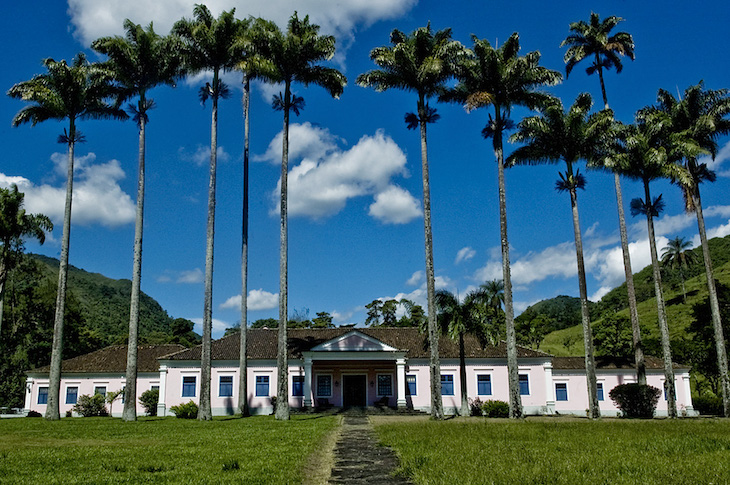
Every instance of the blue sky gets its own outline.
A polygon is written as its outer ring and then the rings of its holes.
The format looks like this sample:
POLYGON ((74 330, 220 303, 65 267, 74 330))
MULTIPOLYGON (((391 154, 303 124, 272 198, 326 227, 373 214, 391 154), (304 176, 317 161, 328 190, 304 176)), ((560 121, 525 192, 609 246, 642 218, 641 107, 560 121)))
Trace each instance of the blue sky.
MULTIPOLYGON (((562 42, 572 21, 589 18, 591 11, 625 18, 618 28, 635 36, 636 61, 626 60, 623 73, 608 72, 606 79, 609 101, 619 120, 630 122, 636 110, 654 102, 659 87, 674 93, 702 80, 712 89, 730 87, 726 24, 730 14, 729 3, 694 4, 687 2, 605 2, 350 0, 337 3, 302 0, 295 7, 339 40, 334 63, 350 80, 341 99, 333 101, 320 87, 296 88, 307 104, 300 117, 293 118, 290 162, 289 311, 330 312, 338 323, 362 323, 365 318, 364 305, 377 298, 408 297, 425 306, 422 192, 418 133, 406 130, 403 113, 415 110, 415 96, 401 92, 378 93, 355 85, 355 76, 374 67, 368 56, 372 48, 386 44, 393 28, 408 32, 430 21, 433 29, 452 28, 454 37, 468 45, 472 34, 500 43, 517 30, 524 51, 540 50, 544 66, 564 72, 562 42)), ((151 92, 157 104, 148 124, 147 183, 142 288, 173 316, 202 321, 210 107, 200 105, 196 92, 204 78, 181 81, 176 88, 158 88, 151 92)), ((496 170, 491 144, 480 137, 487 110, 466 113, 459 105, 438 105, 441 121, 428 127, 436 285, 463 294, 488 279, 501 278, 496 170)), ((132 122, 90 121, 79 124, 88 142, 78 146, 70 256, 72 265, 114 278, 131 278, 138 131, 132 122)), ((174 20, 191 15, 194 1, 174 0, 112 2, 102 0, 34 1, 5 4, 0 29, 4 45, 0 83, 4 90, 43 71, 41 58, 70 59, 81 50, 98 59, 87 47, 96 37, 121 33, 125 17, 143 25, 153 21, 158 33, 167 33, 174 20)), ((515 305, 518 312, 541 299, 578 293, 569 197, 553 190, 558 166, 510 168, 506 180, 515 305)), ((279 88, 256 84, 251 107, 251 163, 249 321, 277 316, 279 238, 276 193, 279 176, 281 113, 271 110, 269 100, 279 88)), ((66 161, 64 147, 54 142, 65 125, 55 122, 13 128, 10 121, 23 103, 0 96, 0 141, 5 153, 0 164, 0 187, 16 182, 26 194, 27 210, 48 214, 58 227, 43 247, 29 242, 28 250, 59 257, 66 161)), ((234 95, 220 104, 219 157, 214 286, 214 337, 239 320, 240 276, 242 123, 238 74, 227 76, 234 95)), ((623 280, 612 176, 590 171, 587 189, 578 196, 585 244, 589 295, 595 300, 623 280)), ((719 174, 717 183, 704 188, 703 198, 710 235, 730 234, 730 143, 722 139, 723 150, 712 166, 719 174)), ((695 219, 683 213, 680 190, 666 183, 655 183, 653 193, 663 193, 668 206, 657 224, 658 247, 677 235, 697 242, 695 219)), ((238 17, 261 16, 285 25, 295 2, 215 0, 207 4, 215 14, 235 6, 238 17)), ((549 90, 569 104, 585 90, 600 100, 599 82, 579 65, 567 80, 549 90)), ((644 220, 628 220, 634 271, 650 263, 644 220)), ((643 195, 639 184, 624 180, 624 202, 643 195)), ((515 122, 527 114, 513 111, 515 122)))

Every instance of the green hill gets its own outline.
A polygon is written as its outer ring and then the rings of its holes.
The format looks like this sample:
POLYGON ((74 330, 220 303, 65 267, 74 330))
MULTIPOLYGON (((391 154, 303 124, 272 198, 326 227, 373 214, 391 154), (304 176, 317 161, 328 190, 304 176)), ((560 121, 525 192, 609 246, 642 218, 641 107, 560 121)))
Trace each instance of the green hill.
MULTIPOLYGON (((708 297, 701 247, 693 250, 697 261, 686 270, 686 302, 683 298, 678 272, 663 272, 664 293, 670 336, 673 343, 673 351, 681 358, 685 344, 693 340, 694 335, 689 332, 690 326, 695 320, 693 313, 695 307, 703 304, 708 297)), ((658 342, 660 337, 657 322, 657 311, 650 265, 634 275, 642 336, 648 353, 659 354, 658 342)), ((581 324, 557 330, 546 335, 539 348, 543 351, 560 356, 580 355, 584 353, 581 324)), ((723 238, 716 238, 709 241, 715 278, 720 286, 730 287, 730 236, 723 238)), ((606 312, 615 313, 620 317, 629 318, 625 282, 622 285, 612 290, 599 302, 593 308, 592 322, 596 327, 601 325, 602 319, 596 317, 606 312)))
MULTIPOLYGON (((55 259, 37 255, 24 255, 14 269, 9 272, 3 309, 3 317, 0 338, 0 406, 23 406, 25 371, 48 364, 50 360, 59 262, 55 259)), ((129 321, 131 282, 127 280, 115 280, 70 266, 64 327, 63 359, 69 358, 99 349, 112 344, 126 343, 129 321)), ((139 343, 178 343, 189 346, 199 343, 200 337, 192 331, 194 322, 180 318, 173 318, 151 297, 142 293, 140 300, 140 320, 139 343)))

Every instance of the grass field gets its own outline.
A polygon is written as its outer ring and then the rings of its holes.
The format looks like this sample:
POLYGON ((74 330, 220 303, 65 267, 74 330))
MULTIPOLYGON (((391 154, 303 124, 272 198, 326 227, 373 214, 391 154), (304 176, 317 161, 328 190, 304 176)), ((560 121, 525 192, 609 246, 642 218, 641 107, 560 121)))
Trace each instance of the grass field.
POLYGON ((167 418, 141 418, 138 422, 127 423, 111 418, 70 418, 55 422, 26 418, 0 420, 0 484, 94 484, 141 483, 198 484, 202 483, 275 484, 302 483, 312 451, 319 451, 326 437, 338 424, 335 416, 293 415, 290 422, 279 422, 268 416, 243 419, 226 418, 205 422, 167 418))
POLYGON ((593 422, 583 419, 561 418, 540 418, 517 422, 479 418, 462 418, 437 422, 433 421, 383 417, 373 420, 382 443, 393 448, 401 460, 400 472, 420 485, 437 484, 724 484, 730 483, 730 421, 717 419, 636 421, 609 419, 593 422))

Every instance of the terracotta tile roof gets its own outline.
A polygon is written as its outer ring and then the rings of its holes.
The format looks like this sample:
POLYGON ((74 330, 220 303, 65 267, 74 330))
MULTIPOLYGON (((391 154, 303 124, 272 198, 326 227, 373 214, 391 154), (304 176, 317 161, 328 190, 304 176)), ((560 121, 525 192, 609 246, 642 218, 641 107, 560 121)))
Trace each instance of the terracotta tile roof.
MULTIPOLYGON (((97 351, 62 361, 62 373, 80 373, 84 372, 113 373, 118 372, 124 374, 126 371, 127 345, 116 345, 104 348, 97 351)), ((142 345, 138 347, 138 372, 155 372, 159 370, 158 358, 184 350, 184 346, 177 344, 165 344, 161 345, 142 345)), ((35 373, 46 373, 50 372, 50 365, 28 371, 35 373)))
MULTIPOLYGON (((355 330, 378 340, 397 349, 407 351, 406 358, 429 358, 428 339, 415 328, 387 328, 381 327, 363 328, 341 327, 328 329, 288 329, 289 358, 301 359, 301 353, 327 341, 355 330)), ((247 353, 249 359, 276 359, 278 329, 249 329, 247 333, 247 353)), ((497 346, 488 346, 483 348, 475 337, 468 334, 465 338, 465 353, 467 358, 506 358, 506 343, 501 341, 497 346)), ((213 360, 239 360, 240 333, 236 333, 222 338, 213 342, 211 352, 213 360)), ((441 358, 459 358, 459 344, 442 336, 439 341, 439 353, 441 358)), ((196 346, 168 357, 172 360, 200 360, 202 346, 196 346)), ((518 357, 523 358, 536 357, 541 359, 550 355, 518 346, 518 357)))
MULTIPOLYGON (((635 369, 634 358, 609 357, 605 356, 597 356, 595 359, 597 369, 635 369)), ((585 369, 585 361, 583 356, 577 356, 575 357, 553 357, 552 361, 554 369, 567 370, 581 370, 585 369)), ((654 356, 645 356, 645 363, 646 369, 653 370, 659 370, 664 368, 663 360, 654 356)), ((674 362, 673 367, 676 369, 684 369, 688 367, 674 362)))

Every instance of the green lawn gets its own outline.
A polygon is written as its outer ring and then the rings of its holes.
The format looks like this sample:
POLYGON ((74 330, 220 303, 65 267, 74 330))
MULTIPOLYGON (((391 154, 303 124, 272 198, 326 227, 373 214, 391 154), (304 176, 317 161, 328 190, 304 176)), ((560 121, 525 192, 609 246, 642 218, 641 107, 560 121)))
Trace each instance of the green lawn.
POLYGON ((56 422, 48 422, 39 418, 0 419, 0 484, 44 484, 159 483, 182 484, 216 483, 275 484, 301 483, 310 453, 320 449, 325 436, 338 425, 336 416, 293 415, 290 422, 279 422, 268 416, 243 419, 226 418, 205 422, 167 418, 141 418, 138 422, 127 423, 111 418, 69 418, 56 422))
POLYGON ((438 422, 421 419, 380 419, 375 420, 375 426, 382 443, 393 448, 401 460, 400 472, 420 485, 431 484, 677 484, 730 484, 730 421, 718 419, 632 421, 612 419, 593 422, 584 419, 558 418, 540 418, 517 422, 479 418, 462 418, 438 422))

